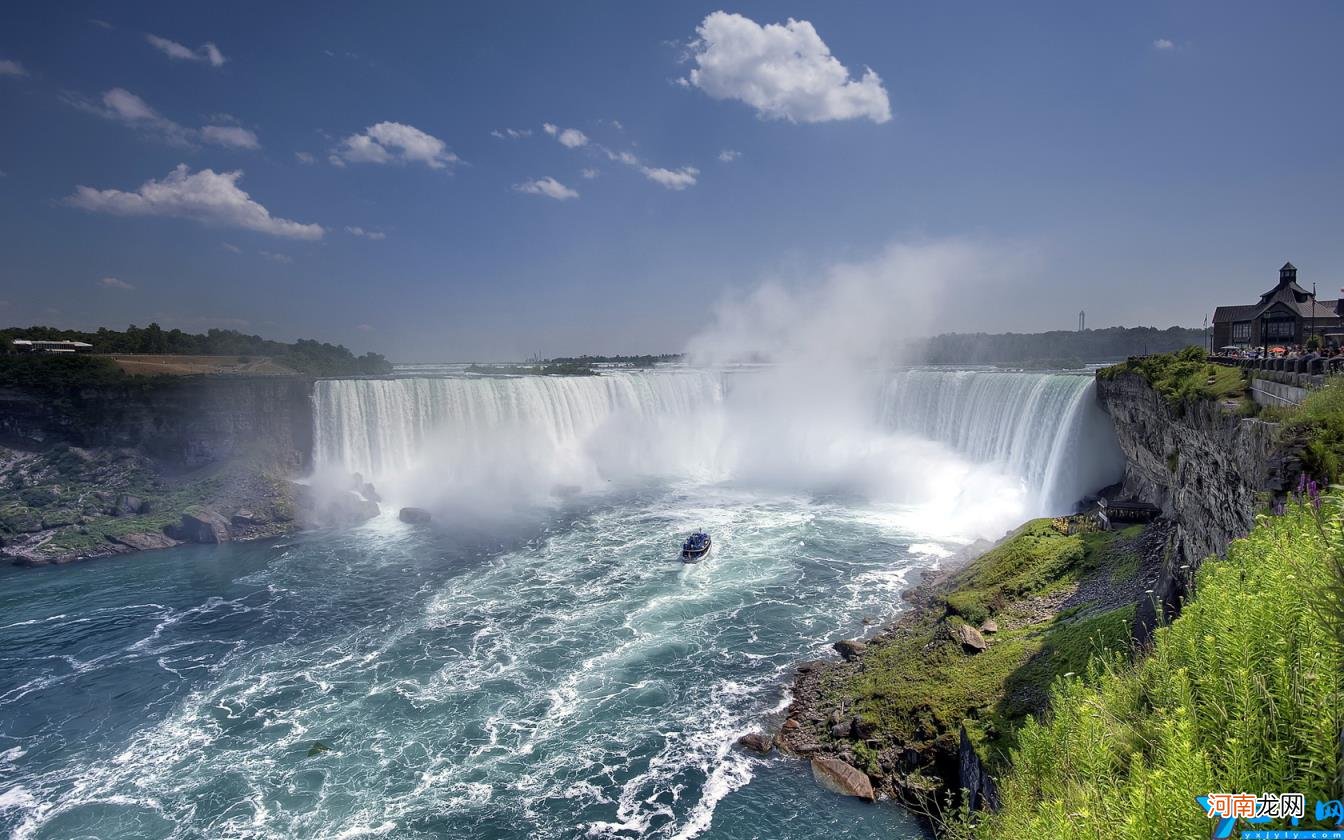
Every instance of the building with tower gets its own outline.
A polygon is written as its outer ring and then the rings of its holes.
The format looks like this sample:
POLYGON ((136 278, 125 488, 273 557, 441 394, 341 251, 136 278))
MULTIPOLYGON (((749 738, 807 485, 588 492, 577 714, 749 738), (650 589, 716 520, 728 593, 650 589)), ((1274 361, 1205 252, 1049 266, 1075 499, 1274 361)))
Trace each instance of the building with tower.
POLYGON ((1337 342, 1344 334, 1344 299, 1317 300, 1314 290, 1308 291, 1298 284, 1296 267, 1289 261, 1280 268, 1278 283, 1260 296, 1255 304, 1217 307, 1214 314, 1214 347, 1237 346, 1249 347, 1275 345, 1303 344, 1314 334, 1337 342))

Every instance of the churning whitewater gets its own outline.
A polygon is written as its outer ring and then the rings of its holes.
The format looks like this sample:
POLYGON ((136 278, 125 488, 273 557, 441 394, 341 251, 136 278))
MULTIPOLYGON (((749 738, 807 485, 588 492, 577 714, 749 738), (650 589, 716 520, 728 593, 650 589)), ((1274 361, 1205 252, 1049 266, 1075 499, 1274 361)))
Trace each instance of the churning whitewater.
POLYGON ((912 370, 866 375, 856 392, 813 405, 814 395, 767 388, 768 374, 674 369, 567 378, 426 377, 318 382, 315 481, 356 470, 377 484, 390 512, 351 532, 311 534, 278 543, 182 548, 30 575, 31 595, 3 618, 0 708, 11 727, 0 735, 0 829, 22 838, 555 837, 917 837, 920 829, 894 808, 870 808, 814 788, 799 762, 746 755, 731 746, 739 735, 768 726, 785 706, 792 667, 895 613, 910 578, 977 537, 992 537, 1029 515, 1064 510, 1080 495, 1118 477, 1115 445, 1093 403, 1090 377, 1054 374, 912 370), (678 561, 679 539, 699 526, 714 534, 715 552, 698 565, 678 561), (434 527, 410 527, 394 517, 401 503, 432 508, 434 527))

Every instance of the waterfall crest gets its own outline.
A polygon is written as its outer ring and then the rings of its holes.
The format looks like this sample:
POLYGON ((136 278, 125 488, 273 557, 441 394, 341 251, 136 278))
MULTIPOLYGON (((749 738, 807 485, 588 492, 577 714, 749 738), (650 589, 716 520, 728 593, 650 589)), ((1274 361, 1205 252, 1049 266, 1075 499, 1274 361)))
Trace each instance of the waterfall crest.
POLYGON ((1124 467, 1111 423, 1095 400, 1095 380, 1083 375, 1027 372, 911 369, 893 374, 882 394, 882 420, 887 427, 944 443, 976 463, 993 464, 1020 478, 1038 497, 1037 510, 1042 513, 1064 512, 1081 497, 1119 479, 1124 467))
POLYGON ((862 389, 855 408, 824 412, 815 395, 790 393, 771 401, 769 379, 752 373, 724 374, 701 370, 620 371, 590 377, 422 378, 320 381, 315 392, 315 463, 322 469, 360 472, 378 482, 416 477, 419 484, 451 485, 461 492, 548 493, 561 486, 589 488, 618 479, 652 476, 769 484, 790 489, 855 490, 901 502, 917 501, 937 467, 950 460, 992 469, 1020 484, 1029 514, 1065 512, 1079 497, 1119 478, 1123 464, 1109 422, 1095 402, 1091 377, 1064 374, 912 369, 887 374, 862 389))

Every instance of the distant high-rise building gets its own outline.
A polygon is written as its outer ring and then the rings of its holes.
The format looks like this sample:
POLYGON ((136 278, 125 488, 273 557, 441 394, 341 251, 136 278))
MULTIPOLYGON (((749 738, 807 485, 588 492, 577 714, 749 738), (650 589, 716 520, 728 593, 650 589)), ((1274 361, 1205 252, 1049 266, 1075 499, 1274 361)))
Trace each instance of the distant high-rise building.
POLYGON ((1085 310, 1080 310, 1078 318, 1078 331, 1082 333, 1085 329, 1085 310))

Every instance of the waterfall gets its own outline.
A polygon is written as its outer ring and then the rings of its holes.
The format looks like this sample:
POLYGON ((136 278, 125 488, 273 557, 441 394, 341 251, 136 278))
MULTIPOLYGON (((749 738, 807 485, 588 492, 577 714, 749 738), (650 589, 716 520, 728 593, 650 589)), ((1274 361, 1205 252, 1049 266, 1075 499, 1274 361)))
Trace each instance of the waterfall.
POLYGON ((702 371, 658 372, 615 372, 589 377, 429 378, 318 381, 315 393, 315 462, 318 468, 360 472, 376 481, 433 468, 439 480, 460 485, 476 482, 517 490, 520 485, 588 484, 596 479, 593 447, 603 441, 624 443, 623 453, 649 449, 637 438, 664 435, 659 429, 720 403, 722 391, 718 377, 702 371))
POLYGON ((1022 480, 1037 495, 1039 513, 1065 512, 1081 497, 1121 478, 1124 463, 1110 421, 1095 400, 1095 383, 1091 376, 1052 373, 913 369, 896 373, 883 389, 882 420, 886 427, 944 443, 976 463, 993 464, 1022 480))
POLYGON ((941 469, 952 462, 990 469, 1020 487, 1028 513, 1063 513, 1080 497, 1119 478, 1122 464, 1110 424, 1095 402, 1091 377, 1061 374, 913 369, 900 371, 848 390, 859 395, 852 404, 824 393, 824 386, 801 388, 777 374, 744 373, 729 375, 700 370, 618 371, 590 377, 416 378, 320 381, 315 392, 315 462, 319 469, 359 472, 380 484, 408 485, 411 498, 445 501, 446 494, 477 501, 551 494, 559 488, 591 489, 617 480, 652 476, 763 485, 789 490, 854 492, 901 503, 919 501, 934 476, 969 476, 969 472, 941 469))

